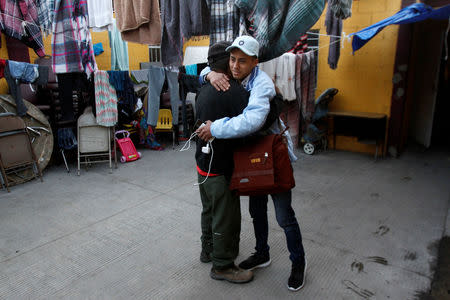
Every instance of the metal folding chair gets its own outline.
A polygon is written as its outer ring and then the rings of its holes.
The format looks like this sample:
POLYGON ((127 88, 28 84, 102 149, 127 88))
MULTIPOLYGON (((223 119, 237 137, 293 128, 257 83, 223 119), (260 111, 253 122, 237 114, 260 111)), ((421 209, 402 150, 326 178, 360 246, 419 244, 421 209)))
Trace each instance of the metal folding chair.
MULTIPOLYGON (((37 159, 32 147, 30 137, 27 128, 23 119, 11 113, 0 114, 0 180, 1 185, 6 187, 7 191, 10 192, 10 178, 7 174, 15 174, 29 168, 32 168, 32 174, 35 179, 38 175, 43 182, 42 176, 37 159)), ((17 183, 14 179, 13 182, 17 183)))

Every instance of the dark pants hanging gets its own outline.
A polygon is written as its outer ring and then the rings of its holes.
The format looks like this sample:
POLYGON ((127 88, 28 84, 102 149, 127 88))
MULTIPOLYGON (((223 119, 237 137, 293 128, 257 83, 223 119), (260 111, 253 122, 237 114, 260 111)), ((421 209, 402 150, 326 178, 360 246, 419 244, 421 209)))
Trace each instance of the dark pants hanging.
POLYGON ((83 83, 83 77, 84 73, 65 73, 63 74, 57 74, 58 85, 59 97, 61 105, 61 112, 62 114, 61 121, 71 121, 75 119, 75 114, 73 108, 73 90, 81 90, 83 83))
POLYGON ((188 92, 194 93, 198 93, 201 88, 201 85, 198 76, 187 75, 182 73, 179 74, 180 95, 180 99, 182 103, 182 107, 183 129, 183 135, 187 138, 189 134, 188 133, 187 122, 186 101, 186 97, 188 92))
POLYGON ((16 105, 16 111, 18 116, 24 116, 28 110, 23 101, 20 88, 20 82, 17 82, 16 79, 11 76, 8 64, 7 63, 4 72, 4 76, 8 84, 10 93, 13 98, 15 99, 16 105))

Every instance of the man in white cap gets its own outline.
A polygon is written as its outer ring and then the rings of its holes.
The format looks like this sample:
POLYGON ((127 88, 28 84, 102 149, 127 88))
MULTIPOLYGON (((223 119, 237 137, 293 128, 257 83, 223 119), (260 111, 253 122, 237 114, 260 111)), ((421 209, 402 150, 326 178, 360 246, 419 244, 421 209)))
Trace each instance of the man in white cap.
MULTIPOLYGON (((274 85, 269 76, 258 68, 259 43, 251 36, 239 36, 226 50, 230 52, 230 70, 234 79, 238 80, 246 90, 250 92, 249 102, 242 114, 231 118, 226 117, 212 122, 208 121, 205 126, 197 130, 198 136, 204 140, 208 140, 212 137, 223 139, 242 137, 256 132, 263 127, 270 110, 270 100, 276 95, 274 85)), ((303 287, 305 280, 306 262, 300 229, 291 205, 292 196, 291 191, 271 195, 275 209, 277 222, 284 230, 292 264, 291 272, 288 282, 288 290, 297 291, 303 287)), ((255 253, 239 264, 240 268, 250 270, 267 266, 271 263, 268 243, 268 228, 267 211, 268 195, 262 196, 251 196, 249 202, 249 209, 253 222, 256 241, 255 253)), ((217 90, 227 90, 229 86, 228 77, 224 74, 219 74, 206 67, 201 74, 201 80, 209 81, 217 90)), ((297 159, 293 152, 292 140, 286 130, 285 135, 288 140, 289 152, 292 162, 297 159)), ((268 129, 268 133, 281 133, 278 119, 268 129)), ((283 128, 284 124, 280 121, 283 128)))

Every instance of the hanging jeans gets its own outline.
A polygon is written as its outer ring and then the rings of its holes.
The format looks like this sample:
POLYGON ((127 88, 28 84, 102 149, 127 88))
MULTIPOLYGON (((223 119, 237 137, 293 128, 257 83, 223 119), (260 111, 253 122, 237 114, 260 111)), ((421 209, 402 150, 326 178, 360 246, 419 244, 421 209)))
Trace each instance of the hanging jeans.
POLYGON ((160 96, 165 79, 167 79, 169 89, 170 93, 170 99, 172 111, 172 125, 178 125, 178 121, 180 98, 179 94, 178 73, 169 71, 163 68, 152 66, 150 66, 148 77, 149 81, 148 102, 148 112, 147 123, 152 126, 156 126, 158 118, 159 109, 160 105, 160 96))
MULTIPOLYGON (((287 191, 287 192, 271 195, 274 204, 277 222, 284 230, 286 237, 288 251, 290 252, 290 259, 294 264, 300 262, 305 256, 300 229, 293 209, 291 205, 291 199, 292 195, 291 190, 287 191)), ((258 254, 269 254, 268 237, 268 229, 267 208, 268 198, 267 194, 262 196, 250 196, 249 203, 249 208, 250 214, 253 220, 254 229, 256 241, 256 245, 255 249, 258 254)))
POLYGON ((28 109, 25 105, 21 94, 20 85, 22 83, 30 83, 34 82, 39 78, 38 65, 20 62, 10 61, 9 60, 7 64, 5 70, 4 75, 9 87, 11 95, 15 99, 17 115, 21 116, 25 115, 28 109))

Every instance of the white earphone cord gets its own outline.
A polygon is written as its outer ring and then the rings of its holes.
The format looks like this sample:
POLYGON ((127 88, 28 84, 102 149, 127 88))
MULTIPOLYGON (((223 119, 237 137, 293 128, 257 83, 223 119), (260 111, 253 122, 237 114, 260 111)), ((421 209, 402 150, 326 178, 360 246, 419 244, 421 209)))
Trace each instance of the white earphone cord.
POLYGON ((210 144, 211 150, 211 157, 210 161, 207 175, 205 179, 200 183, 194 184, 194 186, 198 186, 205 183, 206 181, 209 177, 211 169, 213 158, 214 152, 212 144, 212 142, 208 142, 209 146, 210 144))
MULTIPOLYGON (((206 178, 200 183, 195 183, 194 186, 198 186, 206 182, 206 181, 209 177, 209 176, 211 169, 213 158, 214 152, 212 144, 212 142, 208 141, 207 144, 208 146, 208 143, 211 148, 211 158, 209 164, 208 172, 206 178)), ((195 131, 194 133, 192 133, 189 139, 183 146, 179 151, 182 152, 186 151, 190 149, 191 141, 197 134, 195 131)))

